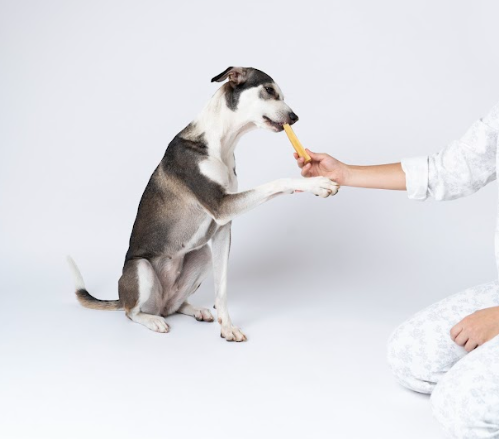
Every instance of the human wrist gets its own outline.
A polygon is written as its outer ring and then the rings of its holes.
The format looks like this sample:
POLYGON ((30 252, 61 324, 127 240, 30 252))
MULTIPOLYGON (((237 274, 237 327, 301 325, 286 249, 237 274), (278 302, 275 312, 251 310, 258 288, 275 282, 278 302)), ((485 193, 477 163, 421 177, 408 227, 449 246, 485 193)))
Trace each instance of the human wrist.
POLYGON ((351 183, 352 177, 352 166, 348 165, 344 163, 341 163, 337 170, 329 173, 328 178, 329 178, 337 183, 341 186, 351 186, 350 181, 351 183))

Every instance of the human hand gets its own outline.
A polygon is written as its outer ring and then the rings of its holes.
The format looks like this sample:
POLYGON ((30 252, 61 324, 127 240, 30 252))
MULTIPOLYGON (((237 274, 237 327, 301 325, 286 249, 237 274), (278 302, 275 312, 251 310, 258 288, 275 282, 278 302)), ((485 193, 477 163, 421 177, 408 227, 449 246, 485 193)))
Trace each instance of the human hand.
POLYGON ((334 181, 342 186, 345 182, 348 170, 348 166, 327 154, 323 153, 315 153, 307 149, 306 151, 311 156, 311 161, 306 164, 304 158, 299 157, 297 153, 294 153, 294 157, 297 161, 297 165, 301 168, 301 174, 305 177, 311 177, 324 176, 334 181))
POLYGON ((460 346, 462 346, 469 352, 493 338, 499 334, 499 306, 487 308, 477 311, 463 319, 451 329, 450 334, 453 341, 460 346))

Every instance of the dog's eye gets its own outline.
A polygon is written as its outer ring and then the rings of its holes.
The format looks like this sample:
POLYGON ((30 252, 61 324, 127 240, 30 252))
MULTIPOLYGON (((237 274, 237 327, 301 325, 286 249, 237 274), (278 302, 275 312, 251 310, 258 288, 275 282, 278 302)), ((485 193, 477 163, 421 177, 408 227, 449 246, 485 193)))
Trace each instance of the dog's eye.
POLYGON ((275 95, 275 90, 271 87, 265 87, 266 92, 270 95, 272 96, 275 95))

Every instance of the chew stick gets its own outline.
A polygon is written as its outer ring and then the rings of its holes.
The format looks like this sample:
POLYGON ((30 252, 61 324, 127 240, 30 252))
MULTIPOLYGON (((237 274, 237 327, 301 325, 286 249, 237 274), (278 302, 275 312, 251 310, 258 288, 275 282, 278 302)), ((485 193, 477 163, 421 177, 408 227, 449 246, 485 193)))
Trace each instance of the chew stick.
POLYGON ((291 143, 299 157, 303 157, 305 159, 305 163, 307 163, 312 160, 311 159, 311 158, 307 153, 301 143, 298 139, 294 132, 289 124, 284 124, 283 127, 291 143))

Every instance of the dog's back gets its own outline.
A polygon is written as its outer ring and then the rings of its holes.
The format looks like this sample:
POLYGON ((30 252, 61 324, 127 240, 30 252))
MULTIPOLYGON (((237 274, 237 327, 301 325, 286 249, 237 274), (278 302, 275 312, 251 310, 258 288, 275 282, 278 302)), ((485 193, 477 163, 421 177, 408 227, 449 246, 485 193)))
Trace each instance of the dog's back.
POLYGON ((129 248, 126 255, 125 263, 131 259, 142 258, 175 257, 207 243, 216 230, 216 224, 204 208, 205 204, 215 204, 219 198, 223 196, 223 189, 216 183, 207 178, 199 172, 199 163, 207 157, 207 146, 201 140, 194 142, 181 136, 185 130, 175 137, 169 145, 162 160, 152 175, 142 196, 131 235, 129 248), (208 220, 210 224, 209 233, 200 241, 192 242, 200 227, 208 220))

